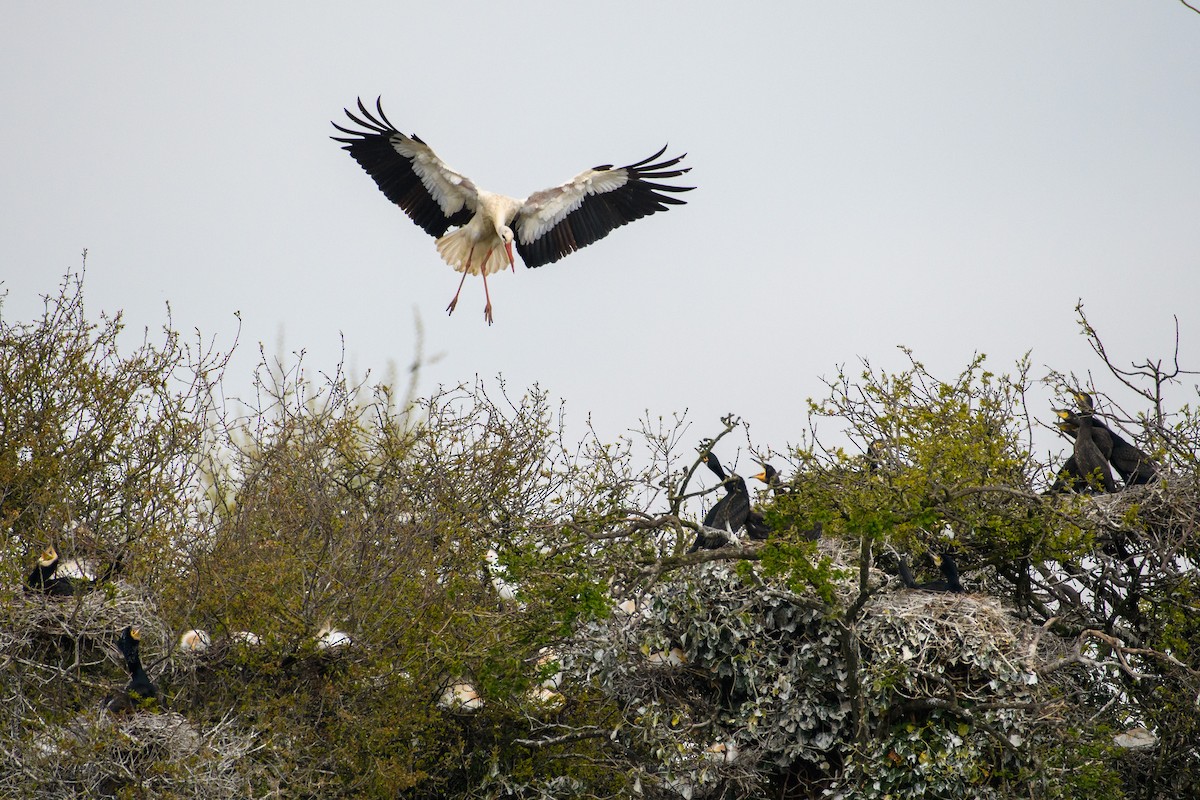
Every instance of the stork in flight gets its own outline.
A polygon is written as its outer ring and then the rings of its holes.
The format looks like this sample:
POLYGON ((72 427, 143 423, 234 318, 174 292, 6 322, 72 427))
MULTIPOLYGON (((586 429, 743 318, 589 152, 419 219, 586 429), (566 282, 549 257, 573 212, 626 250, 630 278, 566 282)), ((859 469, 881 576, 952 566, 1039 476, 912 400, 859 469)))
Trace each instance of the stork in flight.
POLYGON ((345 108, 346 116, 363 129, 354 130, 334 124, 347 137, 334 137, 370 175, 388 199, 398 205, 420 227, 437 238, 436 246, 444 261, 464 275, 446 311, 453 312, 467 274, 482 275, 486 301, 484 313, 489 325, 494 320, 486 276, 510 266, 515 273, 514 243, 526 266, 532 268, 553 262, 608 235, 613 229, 685 201, 672 195, 695 188, 655 182, 684 175, 690 168, 674 168, 686 154, 654 163, 667 150, 665 146, 647 159, 622 167, 602 165, 583 172, 564 184, 533 193, 523 200, 481 190, 472 181, 449 167, 418 136, 402 134, 385 116, 378 98, 374 114, 358 99, 359 116, 345 108), (447 235, 451 226, 460 226, 447 235))

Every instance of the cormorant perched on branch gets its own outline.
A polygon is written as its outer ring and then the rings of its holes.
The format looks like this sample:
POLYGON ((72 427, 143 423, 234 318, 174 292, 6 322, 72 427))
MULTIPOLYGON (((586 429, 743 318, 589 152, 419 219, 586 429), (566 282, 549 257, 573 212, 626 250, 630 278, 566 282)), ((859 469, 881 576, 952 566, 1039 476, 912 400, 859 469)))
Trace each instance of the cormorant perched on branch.
POLYGON ((157 689, 144 670, 140 658, 140 630, 131 627, 126 627, 118 643, 118 647, 122 654, 131 679, 123 691, 116 693, 105 699, 103 706, 105 710, 114 713, 130 712, 136 710, 144 701, 157 699, 157 689))
POLYGON ((765 522, 765 517, 761 511, 752 509, 747 516, 745 527, 748 536, 753 540, 761 541, 768 539, 772 531, 771 527, 765 522))
POLYGON ((1109 463, 1096 440, 1094 422, 1092 417, 1061 409, 1056 411, 1062 422, 1060 427, 1069 433, 1073 429, 1075 441, 1073 457, 1076 470, 1085 482, 1084 491, 1101 489, 1109 493, 1116 492, 1117 488, 1112 475, 1109 463))
MULTIPOLYGON (((1079 469, 1073 452, 1059 469, 1054 482, 1045 494, 1050 495, 1062 493, 1069 491, 1079 493, 1087 491, 1088 487, 1087 481, 1079 469)), ((1055 409, 1055 413, 1059 418, 1055 424, 1058 429, 1074 440, 1076 436, 1077 426, 1067 420, 1071 412, 1061 409, 1055 409)))
POLYGON ((964 588, 960 581, 956 562, 952 555, 948 552, 934 558, 944 577, 938 580, 918 584, 913 576, 906 557, 902 555, 899 560, 898 574, 906 588, 939 592, 964 593, 964 588))
POLYGON ((1081 412, 1079 416, 1091 421, 1093 439, 1127 486, 1147 484, 1158 478, 1158 471, 1153 459, 1143 451, 1128 442, 1095 416, 1093 398, 1087 392, 1077 391, 1072 393, 1081 412))
MULTIPOLYGON (((1083 493, 1087 491, 1087 479, 1079 470, 1079 464, 1075 462, 1075 454, 1073 449, 1071 454, 1059 469, 1050 488, 1046 490, 1045 494, 1061 494, 1065 492, 1083 493)), ((1067 409, 1055 408, 1054 413, 1059 417, 1054 426, 1059 429, 1074 441, 1075 433, 1079 431, 1079 426, 1069 421, 1070 413, 1067 409)))
MULTIPOLYGON (((706 466, 725 484, 726 493, 709 511, 703 519, 703 526, 734 534, 745 525, 750 514, 750 502, 749 493, 744 480, 737 475, 727 476, 717 457, 710 450, 705 457, 706 466)), ((700 549, 716 549, 725 545, 727 540, 699 532, 689 552, 694 552, 700 549)))
POLYGON ((773 495, 781 493, 782 489, 782 484, 778 472, 770 463, 760 462, 764 470, 752 477, 766 484, 769 490, 773 495))
MULTIPOLYGON (((753 540, 764 540, 768 539, 772 531, 765 521, 763 513, 756 509, 752 509, 748 515, 745 525, 748 536, 753 540)), ((762 462, 763 471, 752 477, 766 484, 771 494, 778 494, 781 490, 781 485, 778 477, 778 473, 772 465, 762 462)))
MULTIPOLYGON (((770 464, 761 461, 764 470, 752 477, 766 484, 769 491, 776 496, 782 495, 787 491, 779 477, 778 471, 770 464)), ((746 524, 747 532, 751 539, 767 539, 772 530, 766 524, 762 514, 756 510, 752 510, 746 524)), ((811 528, 803 532, 804 537, 809 541, 818 541, 823 533, 823 526, 819 521, 811 528)))

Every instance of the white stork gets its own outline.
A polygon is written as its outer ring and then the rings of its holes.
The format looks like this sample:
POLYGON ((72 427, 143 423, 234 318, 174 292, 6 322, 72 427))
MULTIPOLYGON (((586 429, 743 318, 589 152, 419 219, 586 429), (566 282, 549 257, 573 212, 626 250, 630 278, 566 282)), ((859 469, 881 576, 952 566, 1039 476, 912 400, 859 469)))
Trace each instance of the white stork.
POLYGON ((513 243, 528 268, 553 262, 608 235, 614 228, 686 201, 670 195, 695 188, 653 182, 683 175, 691 168, 674 168, 686 154, 654 163, 665 152, 666 146, 650 157, 624 167, 602 165, 583 172, 562 185, 533 193, 523 200, 480 190, 472 181, 449 167, 416 135, 403 135, 385 116, 378 98, 374 114, 358 100, 359 117, 345 108, 346 115, 364 130, 353 130, 334 123, 334 127, 349 137, 335 137, 375 181, 382 192, 424 230, 437 238, 436 246, 444 261, 464 275, 447 311, 452 314, 467 274, 482 274, 486 299, 485 316, 489 325, 494 320, 486 276, 509 266, 515 271, 513 243), (453 225, 459 229, 445 233, 453 225))

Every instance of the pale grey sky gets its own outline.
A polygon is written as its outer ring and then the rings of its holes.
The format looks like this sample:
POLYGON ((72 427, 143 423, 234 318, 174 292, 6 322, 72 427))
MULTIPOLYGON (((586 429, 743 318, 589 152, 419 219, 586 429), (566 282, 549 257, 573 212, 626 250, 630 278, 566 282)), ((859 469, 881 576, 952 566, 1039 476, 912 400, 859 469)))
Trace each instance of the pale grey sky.
POLYGON ((689 411, 696 439, 715 431, 719 415, 734 410, 751 423, 754 445, 779 449, 800 436, 805 397, 824 393, 819 378, 860 359, 900 368, 899 343, 947 378, 980 350, 999 371, 1030 349, 1037 372, 1097 368, 1077 330, 1072 307, 1080 297, 1119 360, 1170 354, 1174 313, 1180 316, 1184 358, 1200 364, 1200 17, 1174 0, 1029 2, 568 4, 10 3, 0 33, 0 193, 0 266, 6 319, 29 319, 88 248, 87 300, 93 312, 123 310, 132 328, 162 325, 169 300, 176 326, 230 343, 242 312, 242 349, 228 382, 235 392, 248 383, 260 340, 274 353, 281 328, 287 350, 305 349, 309 371, 334 368, 344 339, 348 363, 360 371, 410 362, 418 311, 430 354, 445 354, 425 372, 422 390, 502 374, 512 388, 538 383, 564 399, 574 424, 590 414, 606 436, 634 426, 641 415, 689 411), (484 188, 517 196, 553 185, 596 163, 637 161, 668 141, 692 165, 690 204, 636 223, 554 265, 498 275, 490 284, 497 323, 487 328, 479 279, 469 279, 455 315, 443 313, 460 277, 440 261, 431 238, 394 207, 328 135, 357 96, 381 96, 390 118, 484 188))

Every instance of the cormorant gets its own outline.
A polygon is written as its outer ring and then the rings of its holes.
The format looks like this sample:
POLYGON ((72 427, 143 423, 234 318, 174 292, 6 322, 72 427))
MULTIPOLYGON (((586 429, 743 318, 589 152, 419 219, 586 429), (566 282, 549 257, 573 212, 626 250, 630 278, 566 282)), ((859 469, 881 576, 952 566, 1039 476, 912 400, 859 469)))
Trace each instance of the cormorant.
MULTIPOLYGON (((752 477, 768 485, 769 491, 776 496, 786 493, 783 483, 779 477, 778 471, 770 464, 762 462, 763 471, 752 477)), ((753 539, 767 539, 772 530, 766 524, 761 513, 752 509, 746 523, 746 529, 749 536, 753 539)), ((823 525, 819 521, 811 528, 803 532, 804 538, 809 541, 818 541, 823 533, 823 525)))
MULTIPOLYGON (((705 463, 712 472, 725 483, 726 493, 709 511, 703 519, 703 526, 734 534, 745 525, 750 514, 750 502, 749 493, 744 480, 737 475, 727 476, 717 457, 711 451, 705 455, 705 463)), ((699 532, 689 552, 694 552, 700 549, 718 549, 728 542, 724 537, 718 537, 699 532)))
POLYGON ((1073 428, 1075 432, 1074 454, 1075 468, 1087 483, 1086 490, 1096 491, 1099 487, 1105 492, 1111 493, 1117 491, 1109 464, 1094 436, 1095 424, 1091 417, 1066 410, 1057 411, 1064 424, 1063 429, 1073 428))
POLYGON ((1076 390, 1073 395, 1081 412, 1079 416, 1091 420, 1093 439, 1127 486, 1147 484, 1157 479, 1158 471, 1153 459, 1143 451, 1128 442, 1095 416, 1093 399, 1090 394, 1076 390), (1105 440, 1108 445, 1105 453, 1105 440))
POLYGON ((38 591, 46 591, 48 583, 52 580, 58 565, 58 555, 54 547, 50 545, 42 553, 34 569, 29 576, 26 583, 28 588, 38 591))
POLYGON ((118 644, 131 679, 123 691, 116 693, 105 699, 103 706, 108 712, 117 713, 134 711, 145 701, 157 699, 157 689, 144 670, 140 658, 140 631, 130 626, 125 628, 118 644))
POLYGON ((898 574, 906 588, 940 592, 961 593, 965 591, 960 581, 956 562, 952 555, 948 552, 934 558, 944 577, 941 579, 918 584, 913 576, 906 557, 902 555, 899 560, 898 574))
POLYGON ((1058 470, 1054 482, 1044 494, 1050 495, 1064 493, 1069 491, 1078 493, 1087 490, 1087 482, 1079 472, 1073 453, 1058 470))
POLYGON ((50 545, 43 552, 34 570, 27 579, 28 588, 53 596, 71 596, 86 590, 90 582, 66 576, 60 576, 56 575, 59 565, 59 556, 54 546, 50 545))
MULTIPOLYGON (((1089 485, 1079 469, 1073 452, 1059 469, 1052 485, 1044 494, 1050 495, 1068 492, 1081 493, 1087 491, 1089 485)), ((1054 425, 1074 441, 1078 426, 1069 421, 1070 412, 1062 409, 1054 409, 1058 419, 1054 425)))
MULTIPOLYGON (((745 526, 748 536, 753 540, 764 540, 768 539, 772 531, 765 521, 763 513, 756 509, 752 509, 748 514, 745 526)), ((772 465, 762 462, 763 471, 752 477, 766 484, 771 494, 779 494, 782 490, 781 483, 778 477, 778 473, 772 465)))
POLYGON ((753 509, 748 513, 744 527, 750 539, 760 541, 768 539, 772 531, 771 527, 765 522, 765 517, 761 511, 753 509))
POLYGON ((60 560, 57 568, 56 575, 60 577, 69 577, 90 584, 96 583, 96 577, 94 571, 90 565, 79 559, 71 558, 73 559, 60 560))
POLYGON ((782 484, 778 472, 771 464, 762 462, 763 471, 757 474, 753 477, 767 485, 772 494, 779 494, 782 490, 782 484))

